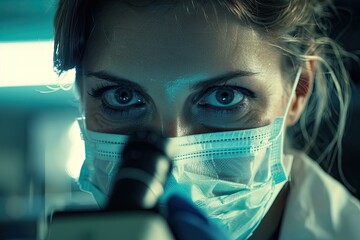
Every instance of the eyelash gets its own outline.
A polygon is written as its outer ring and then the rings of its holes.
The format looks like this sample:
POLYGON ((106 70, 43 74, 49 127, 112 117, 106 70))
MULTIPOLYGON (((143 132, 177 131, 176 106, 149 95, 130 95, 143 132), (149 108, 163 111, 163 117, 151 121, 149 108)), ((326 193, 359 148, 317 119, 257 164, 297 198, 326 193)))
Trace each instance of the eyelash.
MULTIPOLYGON (((234 91, 238 91, 245 96, 244 100, 243 102, 229 108, 218 108, 211 106, 201 106, 205 109, 210 109, 215 112, 219 114, 231 114, 235 112, 244 107, 247 103, 248 98, 252 99, 256 99, 256 94, 248 89, 234 85, 222 84, 223 85, 218 85, 210 87, 201 92, 194 98, 193 102, 198 103, 205 96, 213 91, 223 87, 227 87, 233 89, 234 91)), ((101 99, 103 95, 106 91, 120 86, 102 83, 97 86, 91 89, 88 94, 96 99, 101 99)), ((125 108, 121 110, 119 109, 114 109, 108 106, 101 100, 101 107, 104 112, 110 115, 117 114, 121 114, 122 117, 128 115, 132 108, 125 108)))
POLYGON ((90 92, 88 92, 89 95, 97 99, 101 98, 103 94, 106 90, 109 90, 118 86, 114 85, 102 83, 95 87, 90 90, 90 92))
POLYGON ((253 92, 245 88, 239 86, 233 85, 229 85, 225 83, 225 84, 213 86, 208 88, 203 91, 202 91, 194 98, 193 103, 199 103, 204 96, 206 96, 214 91, 218 90, 220 88, 230 88, 235 91, 237 91, 244 95, 244 100, 240 103, 234 106, 227 108, 218 108, 211 106, 201 106, 204 108, 213 109, 211 110, 216 111, 220 113, 230 113, 235 112, 240 108, 241 108, 248 103, 245 102, 249 99, 253 99, 257 98, 256 94, 253 92))
POLYGON ((112 108, 108 106, 107 105, 107 104, 103 102, 102 98, 104 93, 108 90, 110 90, 119 87, 119 85, 114 85, 103 83, 100 84, 90 90, 90 92, 88 92, 89 95, 96 99, 100 99, 101 100, 101 104, 100 106, 102 111, 109 115, 114 115, 116 114, 122 117, 128 116, 129 114, 132 110, 129 106, 129 108, 117 109, 112 108))

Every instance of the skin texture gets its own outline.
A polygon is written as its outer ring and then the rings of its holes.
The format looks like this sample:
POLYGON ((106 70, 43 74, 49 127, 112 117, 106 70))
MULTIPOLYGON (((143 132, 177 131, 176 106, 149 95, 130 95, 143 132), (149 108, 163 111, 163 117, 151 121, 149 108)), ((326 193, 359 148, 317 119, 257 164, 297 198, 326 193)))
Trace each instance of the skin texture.
MULTIPOLYGON (((162 132, 165 137, 173 137, 201 133, 255 128, 270 124, 275 117, 284 115, 286 105, 289 100, 289 91, 292 81, 290 72, 283 56, 277 49, 271 46, 268 38, 250 27, 243 24, 224 10, 219 8, 205 7, 206 17, 201 13, 187 13, 180 5, 166 12, 156 13, 146 8, 132 8, 121 3, 111 3, 104 7, 95 17, 95 27, 87 43, 83 59, 79 81, 83 112, 86 118, 87 128, 93 131, 110 133, 129 134, 140 128, 152 128, 162 132), (215 94, 225 92, 234 94, 233 106, 219 105, 215 94), (120 105, 115 98, 116 93, 126 97, 129 92, 133 95, 129 103, 120 105), (221 76, 228 76, 239 72, 246 76, 238 76, 219 83, 209 80, 221 76)), ((297 121, 306 103, 311 88, 312 66, 309 62, 305 67, 301 78, 309 91, 299 91, 292 101, 286 124, 291 125, 297 121)), ((260 227, 261 231, 255 232, 256 239, 268 239, 278 226, 285 201, 286 194, 282 193, 276 201, 260 227)))
POLYGON ((284 115, 285 108, 289 92, 284 90, 288 74, 284 69, 282 55, 274 48, 270 46, 268 41, 251 28, 240 25, 238 20, 226 13, 218 10, 216 15, 210 9, 207 20, 201 15, 190 16, 179 7, 165 14, 156 14, 142 10, 134 10, 120 4, 104 8, 96 18, 96 26, 88 42, 83 61, 83 99, 88 128, 96 131, 129 134, 140 126, 156 128, 166 136, 170 137, 217 131, 253 128, 269 124, 275 117, 284 115), (210 86, 194 90, 193 85, 199 82, 236 71, 244 71, 254 73, 250 76, 233 78, 225 83, 229 86, 238 86, 254 93, 255 97, 245 96, 237 110, 229 111, 215 111, 224 109, 208 109, 199 107, 194 100, 201 98, 210 86), (138 94, 146 99, 145 110, 128 111, 122 114, 118 111, 107 112, 102 110, 100 99, 96 99, 87 94, 103 86, 123 86, 123 82, 112 83, 93 76, 94 72, 104 72, 108 75, 124 78, 142 87, 138 94))

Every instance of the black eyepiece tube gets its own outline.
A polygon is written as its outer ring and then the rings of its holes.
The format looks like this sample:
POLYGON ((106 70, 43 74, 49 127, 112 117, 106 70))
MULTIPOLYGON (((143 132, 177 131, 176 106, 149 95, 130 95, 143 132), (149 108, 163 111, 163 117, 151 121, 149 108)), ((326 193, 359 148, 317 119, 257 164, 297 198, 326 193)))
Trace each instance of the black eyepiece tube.
POLYGON ((114 183, 107 207, 107 210, 112 211, 153 209, 156 205, 160 197, 163 193, 164 185, 171 170, 171 166, 172 162, 167 153, 169 148, 167 139, 160 134, 149 130, 143 130, 137 132, 129 137, 128 141, 122 152, 122 158, 114 183))

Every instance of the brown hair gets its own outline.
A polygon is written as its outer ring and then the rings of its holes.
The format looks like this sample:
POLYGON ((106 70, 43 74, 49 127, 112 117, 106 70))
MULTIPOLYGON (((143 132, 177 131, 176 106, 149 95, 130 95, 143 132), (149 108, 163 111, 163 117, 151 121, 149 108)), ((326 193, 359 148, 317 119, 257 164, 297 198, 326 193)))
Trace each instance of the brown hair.
MULTIPOLYGON (((315 83, 312 95, 306 109, 297 125, 288 130, 288 134, 299 143, 296 147, 315 154, 318 161, 330 169, 338 156, 338 165, 341 166, 341 144, 347 116, 347 111, 350 99, 350 88, 349 77, 344 65, 343 58, 349 56, 338 44, 328 37, 329 25, 329 19, 335 10, 330 0, 214 0, 210 1, 198 0, 185 0, 173 1, 163 0, 133 1, 129 0, 124 2, 135 7, 161 6, 170 7, 181 1, 187 11, 197 8, 203 4, 216 4, 226 8, 230 12, 242 20, 274 39, 273 46, 281 49, 286 56, 290 56, 296 65, 301 64, 308 60, 316 60, 315 83), (331 131, 333 135, 323 149, 316 141, 321 126, 327 126, 331 131), (337 107, 329 103, 331 96, 336 96, 337 107), (336 123, 329 115, 336 113, 336 123)), ((78 70, 81 65, 81 60, 87 40, 94 23, 93 17, 96 10, 107 2, 99 0, 60 0, 54 21, 55 31, 54 56, 54 66, 58 73, 74 68, 78 70)), ((346 179, 342 176, 342 180, 346 183, 346 179)), ((341 167, 339 168, 340 174, 342 174, 341 167)))

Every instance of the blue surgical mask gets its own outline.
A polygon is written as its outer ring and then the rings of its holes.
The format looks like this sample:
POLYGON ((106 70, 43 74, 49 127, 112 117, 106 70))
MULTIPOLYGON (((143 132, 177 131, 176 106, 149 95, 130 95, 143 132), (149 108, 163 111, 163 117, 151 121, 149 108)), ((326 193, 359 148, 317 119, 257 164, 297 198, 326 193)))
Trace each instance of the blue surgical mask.
MULTIPOLYGON (((216 222, 228 231, 234 239, 246 239, 250 237, 269 209, 284 185, 288 180, 290 164, 285 171, 283 158, 284 117, 278 117, 269 125, 255 129, 208 133, 173 138, 169 138, 170 144, 176 151, 169 156, 173 159, 173 169, 170 177, 165 187, 161 202, 166 200, 173 192, 190 200, 205 212, 209 218, 216 222)), ((85 143, 86 157, 81 170, 79 181, 81 189, 92 193, 100 207, 106 204, 116 172, 121 161, 121 151, 129 136, 116 134, 100 133, 87 130, 82 119, 80 125, 85 143)), ((291 95, 293 95, 300 75, 299 70, 291 95)), ((285 112, 286 114, 289 107, 289 103, 285 112)))

